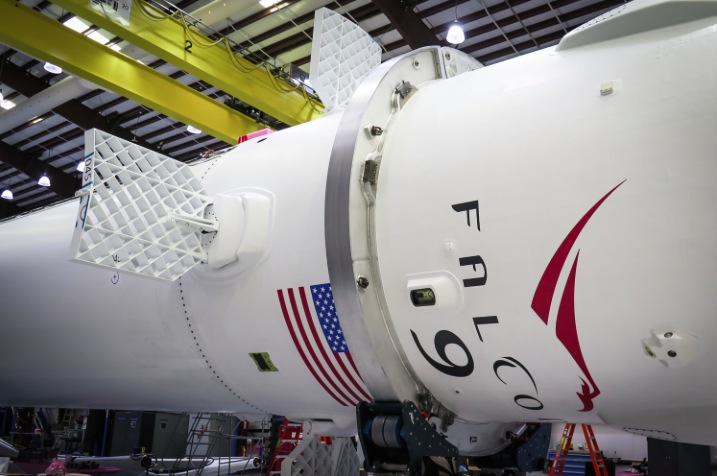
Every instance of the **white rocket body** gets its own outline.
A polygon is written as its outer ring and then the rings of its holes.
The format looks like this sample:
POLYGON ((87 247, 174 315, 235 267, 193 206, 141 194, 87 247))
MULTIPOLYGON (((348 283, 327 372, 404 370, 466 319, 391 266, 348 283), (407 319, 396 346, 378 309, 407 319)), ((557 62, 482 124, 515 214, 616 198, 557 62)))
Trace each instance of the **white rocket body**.
POLYGON ((70 202, 0 224, 0 333, 5 337, 0 360, 0 404, 8 405, 274 413, 322 424, 326 433, 354 432, 354 405, 361 400, 426 400, 456 418, 448 436, 466 453, 483 454, 502 446, 504 430, 517 431, 522 421, 602 422, 642 435, 716 446, 717 404, 717 328, 711 315, 717 307, 716 185, 717 102, 717 1, 637 2, 565 38, 560 46, 446 79, 431 79, 431 59, 450 50, 420 51, 383 68, 364 82, 345 112, 244 143, 219 158, 191 167, 209 195, 262 195, 271 204, 266 239, 246 225, 242 237, 257 248, 218 270, 202 264, 173 283, 67 261, 78 203, 70 202), (345 342, 320 328, 338 322, 345 342), (401 99, 395 87, 408 79, 413 88, 401 99), (249 355, 261 353, 272 361, 263 368, 249 355), (380 136, 366 131, 374 124, 382 127, 380 136))

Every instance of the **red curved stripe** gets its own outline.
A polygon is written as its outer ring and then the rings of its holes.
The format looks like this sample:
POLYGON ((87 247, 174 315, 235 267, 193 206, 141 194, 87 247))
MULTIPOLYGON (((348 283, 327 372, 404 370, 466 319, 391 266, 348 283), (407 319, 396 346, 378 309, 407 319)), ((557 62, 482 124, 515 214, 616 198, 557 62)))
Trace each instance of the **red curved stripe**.
POLYGON ((545 270, 540 280, 535 292, 531 307, 542 320, 547 324, 549 317, 550 309, 560 273, 564 266, 570 251, 581 232, 596 211, 613 192, 625 182, 625 180, 612 189, 595 204, 578 222, 565 238, 553 256, 545 270))
POLYGON ((556 329, 556 333, 558 338, 568 351, 588 380, 589 384, 582 379, 582 393, 577 393, 583 405, 582 413, 593 409, 593 399, 599 395, 600 391, 592 378, 582 353, 576 324, 575 305, 574 301, 575 291, 576 272, 580 252, 578 251, 568 277, 557 314, 556 329))

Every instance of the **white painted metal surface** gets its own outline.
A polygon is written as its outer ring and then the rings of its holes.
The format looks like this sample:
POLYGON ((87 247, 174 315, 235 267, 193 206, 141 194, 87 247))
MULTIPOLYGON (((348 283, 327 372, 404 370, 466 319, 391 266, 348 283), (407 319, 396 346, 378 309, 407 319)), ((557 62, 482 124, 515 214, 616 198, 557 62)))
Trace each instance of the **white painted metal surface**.
POLYGON ((277 413, 322 424, 328 434, 353 432, 355 400, 375 396, 417 400, 419 392, 457 420, 446 432, 467 454, 500 448, 505 422, 561 419, 594 422, 691 443, 717 444, 713 430, 717 421, 717 331, 711 316, 717 302, 715 186, 717 138, 717 63, 717 2, 659 1, 642 1, 582 32, 591 38, 443 80, 426 73, 423 52, 396 62, 399 74, 367 91, 359 90, 345 113, 243 143, 221 158, 192 167, 208 195, 271 197, 271 219, 260 213, 265 239, 251 239, 261 258, 244 267, 241 258, 218 269, 201 264, 174 283, 82 266, 65 260, 77 204, 64 205, 0 224, 0 334, 12 337, 2 347, 0 404, 277 413), (345 122, 355 102, 366 108, 345 122), (405 75, 416 88, 398 88, 405 75), (362 121, 375 111, 384 122, 362 121), (371 125, 381 125, 381 134, 368 135, 371 125), (686 7, 690 14, 664 17, 686 7), (349 346, 353 360, 336 349, 349 346))
MULTIPOLYGON (((247 267, 242 256, 259 256, 261 232, 246 244, 238 260, 217 270, 203 265, 174 282, 164 282, 130 273, 87 266, 66 260, 79 202, 71 202, 0 225, 0 259, 3 314, 0 326, 4 334, 24 337, 5 342, 3 356, 28 355, 28 359, 3 358, 0 366, 3 383, 0 399, 37 407, 48 398, 57 402, 57 406, 137 409, 160 408, 187 411, 208 410, 254 414, 279 413, 290 417, 327 419, 333 428, 353 429, 354 408, 333 398, 315 379, 296 348, 290 332, 299 333, 295 315, 305 316, 300 294, 311 286, 328 283, 323 244, 323 192, 330 148, 338 117, 247 141, 226 156, 191 167, 208 194, 274 195, 273 230, 263 238, 271 251, 257 267, 247 267), (249 353, 267 352, 278 371, 261 373, 249 353), (282 290, 288 313, 284 316, 278 294, 282 290), (31 289, 43 290, 43 298, 30 298, 31 289), (66 296, 77 296, 76 300, 67 301, 66 296), (293 402, 286 408, 287 397, 293 402)), ((303 340, 297 340, 308 361, 314 362, 303 340)), ((351 376, 360 381, 360 377, 349 369, 351 376)))
MULTIPOLYGON (((717 191, 713 185, 715 139, 715 64, 699 60, 717 54, 714 16, 682 25, 679 16, 657 16, 649 3, 634 3, 609 21, 631 14, 629 26, 641 34, 617 33, 604 22, 579 33, 589 34, 600 25, 609 34, 604 41, 560 51, 547 50, 459 76, 418 91, 387 132, 376 197, 375 231, 377 260, 393 333, 413 370, 434 397, 467 421, 558 419, 594 422, 664 431, 680 439, 709 442, 717 403, 716 354, 709 349, 717 331, 708 316, 717 303, 709 290, 716 284, 714 239, 717 221, 711 210, 717 191), (436 292, 436 306, 415 307, 409 296, 415 282, 436 292), (659 17, 666 28, 646 31, 659 17), (433 120, 425 121, 422 111, 433 111, 433 120)), ((717 14, 716 2, 701 2, 699 11, 717 14)), ((657 3, 658 12, 673 12, 680 4, 657 3)))

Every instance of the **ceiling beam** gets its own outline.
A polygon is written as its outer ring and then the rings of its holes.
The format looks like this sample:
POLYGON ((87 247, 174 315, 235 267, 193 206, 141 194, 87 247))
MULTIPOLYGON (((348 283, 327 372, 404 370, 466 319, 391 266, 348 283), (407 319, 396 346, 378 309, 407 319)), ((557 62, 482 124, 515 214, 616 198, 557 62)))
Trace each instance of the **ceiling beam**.
POLYGON ((0 202, 0 218, 4 218, 22 213, 24 210, 23 208, 19 207, 10 201, 2 199, 0 202))
MULTIPOLYGON (((260 43, 295 27, 311 21, 315 18, 315 12, 313 11, 297 17, 290 22, 283 22, 279 25, 240 43, 240 47, 248 48, 255 44, 260 43)), ((334 11, 341 6, 334 3, 330 3, 324 7, 334 11)), ((354 16, 352 15, 359 10, 357 9, 348 13, 348 15, 354 16)), ((367 7, 374 8, 371 4, 367 4, 367 7)))
MULTIPOLYGON (((311 35, 313 27, 308 27, 300 32, 281 40, 261 49, 265 53, 273 57, 276 57, 291 50, 311 43, 312 39, 311 35)), ((382 13, 373 3, 368 3, 351 11, 344 15, 353 20, 360 22, 367 19, 372 18, 382 13)), ((248 41, 255 41, 253 38, 248 41)), ((315 15, 311 14, 312 19, 315 15)))
POLYGON ((179 121, 199 128, 206 133, 232 144, 240 136, 263 127, 255 121, 185 85, 126 56, 71 30, 60 23, 21 4, 2 1, 0 5, 0 16, 3 20, 3 26, 0 30, 0 42, 31 55, 56 64, 70 73, 84 78, 98 85, 167 115, 179 121))
POLYGON ((382 12, 401 35, 412 49, 416 49, 421 47, 437 45, 441 44, 437 37, 415 12, 408 2, 393 0, 373 0, 373 2, 382 12))
POLYGON ((156 56, 230 94, 240 100, 290 125, 302 123, 323 115, 323 106, 302 92, 286 84, 276 85, 277 80, 263 67, 259 67, 243 58, 227 51, 227 45, 223 42, 215 43, 195 29, 187 26, 177 19, 165 15, 144 2, 133 3, 129 27, 123 26, 90 7, 86 0, 53 0, 55 4, 114 34, 156 56), (190 37, 193 44, 189 51, 185 50, 186 42, 190 37), (148 15, 166 17, 163 21, 152 20, 148 15))
MULTIPOLYGON (((241 29, 270 15, 279 11, 273 8, 267 8, 236 22, 223 29, 218 32, 218 35, 212 35, 213 40, 221 36, 228 36, 236 31, 241 29)), ((284 2, 281 2, 287 5, 281 8, 284 8, 298 2, 300 0, 288 0, 284 2)), ((302 23, 298 18, 291 22, 287 22, 287 29, 292 27, 294 23, 298 24, 302 23)), ((313 12, 310 17, 313 18, 313 12)))
MULTIPOLYGON (((177 160, 183 161, 184 162, 198 158, 200 154, 196 151, 193 151, 179 155, 177 160)), ((204 145, 205 151, 214 150, 218 150, 224 148, 225 144, 215 141, 204 145)))
MULTIPOLYGON (((151 144, 137 137, 129 131, 119 126, 101 114, 86 106, 77 99, 73 99, 53 109, 55 113, 85 130, 90 129, 94 127, 117 136, 123 139, 134 142, 139 145, 153 151, 158 152, 151 144)), ((51 86, 47 83, 36 77, 10 61, 6 61, 4 65, 0 67, 3 72, 2 81, 10 87, 29 98, 51 86)))
POLYGON ((72 197, 79 186, 79 180, 46 163, 11 146, 4 142, 0 142, 0 161, 10 165, 17 169, 29 177, 36 180, 44 173, 46 173, 51 182, 50 190, 63 197, 72 197))

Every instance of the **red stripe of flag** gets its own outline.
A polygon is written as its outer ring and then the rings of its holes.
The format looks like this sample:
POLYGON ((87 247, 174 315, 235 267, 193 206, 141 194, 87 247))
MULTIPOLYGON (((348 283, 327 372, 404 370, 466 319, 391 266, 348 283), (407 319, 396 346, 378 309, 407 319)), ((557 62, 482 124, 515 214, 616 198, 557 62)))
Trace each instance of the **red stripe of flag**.
MULTIPOLYGON (((299 290, 302 301, 304 311, 306 315, 313 336, 316 344, 320 350, 325 362, 342 387, 353 397, 352 404, 356 405, 364 399, 355 393, 342 377, 341 373, 337 371, 333 365, 319 336, 315 326, 314 319, 310 310, 306 295, 306 291, 304 287, 300 287, 299 290)), ((342 368, 345 374, 349 376, 348 372, 341 359, 337 358, 337 362, 342 368)))
MULTIPOLYGON (((316 346, 322 347, 320 343, 310 341, 305 330, 303 317, 298 307, 294 293, 294 289, 288 289, 289 298, 295 319, 302 339, 308 350, 313 362, 318 368, 321 374, 325 378, 324 382, 328 383, 336 392, 342 400, 344 405, 356 405, 352 401, 331 378, 322 361, 320 361, 315 351, 316 346)), ((307 317, 311 320, 311 314, 307 317)))
MULTIPOLYGON (((319 377, 313 367, 310 363, 298 340, 297 336, 291 321, 282 290, 278 290, 277 292, 283 314, 288 328, 296 348, 305 364, 316 380, 332 398, 342 405, 344 406, 348 406, 345 402, 338 398, 319 377)), ((290 289, 290 298, 293 298, 293 294, 290 289)))
MULTIPOLYGON (((351 380, 354 385, 360 391, 364 397, 364 399, 368 401, 372 401, 373 399, 363 388, 362 386, 357 383, 354 379, 353 375, 349 372, 341 362, 342 367, 351 380)), ((355 364, 351 354, 346 351, 345 356, 347 360, 357 376, 360 378, 360 374, 355 364)))

